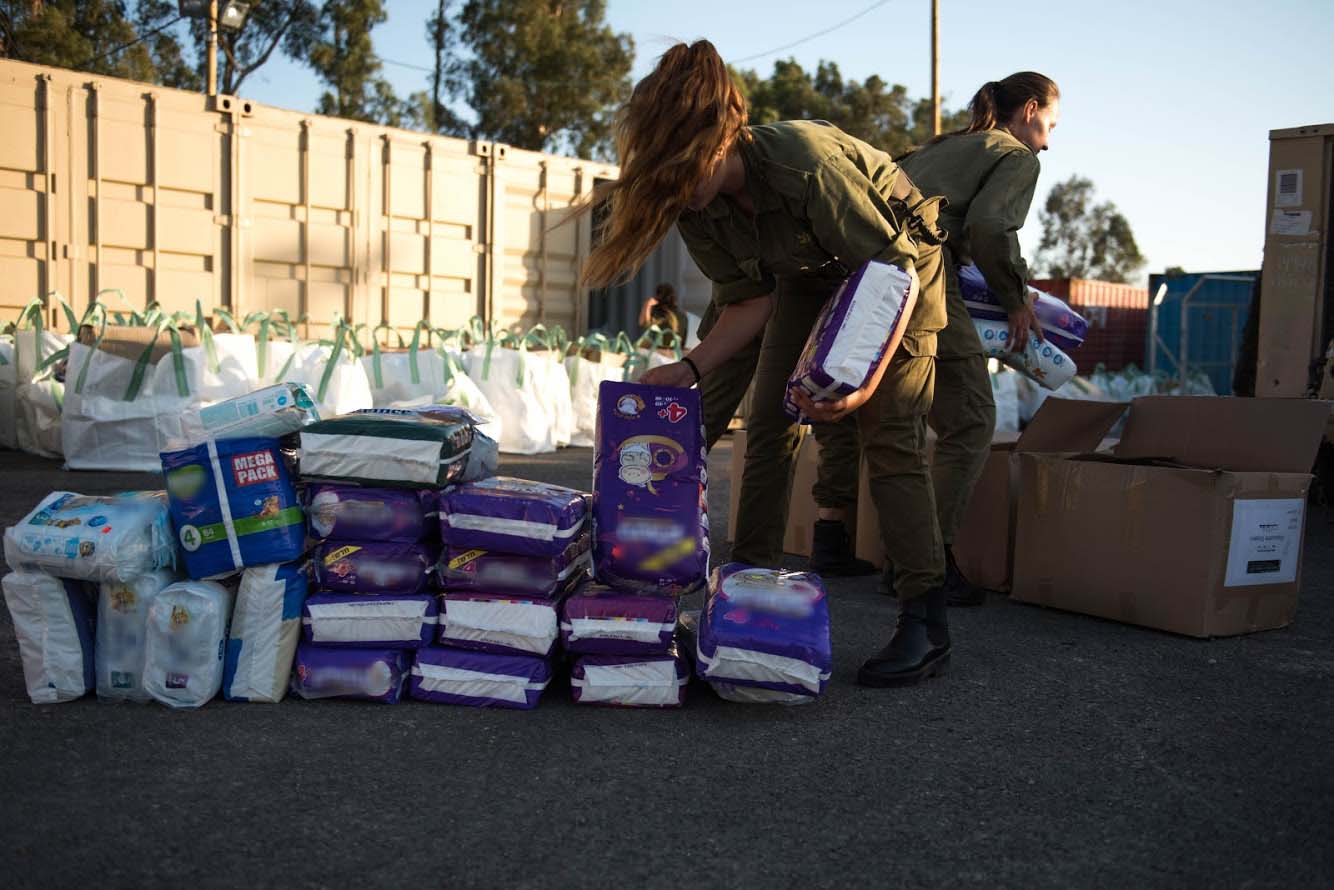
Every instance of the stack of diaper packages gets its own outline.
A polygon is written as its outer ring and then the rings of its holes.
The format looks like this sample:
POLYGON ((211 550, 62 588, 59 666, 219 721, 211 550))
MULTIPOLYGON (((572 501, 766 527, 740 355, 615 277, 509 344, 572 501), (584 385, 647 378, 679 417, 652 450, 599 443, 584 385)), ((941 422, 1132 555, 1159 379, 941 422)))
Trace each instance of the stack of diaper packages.
POLYGON ((702 612, 682 615, 681 631, 695 652, 697 676, 707 681, 722 698, 735 702, 800 704, 812 701, 823 692, 831 674, 832 652, 827 595, 817 574, 755 568, 732 562, 717 569, 712 575, 702 612))
POLYGON ((959 283, 964 301, 987 356, 998 360, 1050 390, 1057 390, 1077 374, 1077 365, 1068 354, 1083 345, 1089 323, 1063 301, 1033 288, 1029 288, 1029 299, 1045 339, 1041 341, 1031 334, 1023 351, 1011 351, 1007 313, 977 267, 970 264, 959 269, 959 283))
POLYGON ((572 489, 509 477, 495 477, 446 489, 440 496, 441 536, 446 549, 440 563, 439 625, 435 645, 419 650, 411 673, 410 696, 426 701, 478 707, 529 709, 536 707, 551 678, 558 645, 559 605, 569 590, 587 577, 590 545, 588 495, 572 489))
POLYGON ((175 580, 176 557, 165 492, 133 492, 111 496, 87 496, 69 492, 52 492, 3 536, 6 563, 15 571, 3 578, 3 592, 14 623, 28 695, 34 704, 72 701, 95 689, 100 699, 148 701, 154 697, 146 680, 150 619, 158 598, 175 580))
POLYGON ((634 707, 680 707, 684 702, 690 671, 676 644, 677 597, 654 592, 620 590, 590 580, 564 601, 561 617, 561 639, 571 658, 571 695, 576 703, 634 707))
POLYGON ((437 609, 431 577, 439 555, 436 491, 430 489, 380 488, 343 483, 311 483, 305 492, 310 536, 317 542, 309 563, 317 592, 306 599, 302 611, 302 642, 298 648, 292 690, 303 698, 353 698, 393 703, 401 698, 414 650, 428 643, 436 631, 437 609))

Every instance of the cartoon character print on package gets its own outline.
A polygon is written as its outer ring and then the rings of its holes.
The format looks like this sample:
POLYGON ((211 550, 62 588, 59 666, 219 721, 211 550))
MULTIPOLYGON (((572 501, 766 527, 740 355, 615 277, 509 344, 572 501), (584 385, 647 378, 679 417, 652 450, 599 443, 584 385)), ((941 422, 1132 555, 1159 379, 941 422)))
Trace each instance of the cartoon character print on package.
POLYGON ((440 647, 430 647, 419 650, 412 668, 409 693, 412 698, 430 702, 477 707, 492 707, 528 710, 536 707, 551 678, 551 664, 546 658, 530 655, 507 655, 440 647))
POLYGON ((372 648, 328 648, 303 642, 298 646, 291 681, 291 692, 303 699, 345 698, 375 701, 391 704, 399 701, 408 677, 408 668, 411 661, 410 653, 400 649, 372 648))
POLYGON ((194 580, 223 577, 245 567, 290 561, 302 555, 305 544, 305 517, 276 438, 241 438, 217 441, 210 439, 203 445, 162 455, 173 521, 188 573, 194 580))
POLYGON ((452 488, 440 495, 441 531, 446 544, 454 547, 493 550, 516 555, 543 558, 558 558, 582 532, 588 511, 588 495, 573 489, 528 480, 499 476, 452 488))
POLYGON ((821 694, 829 678, 832 665, 828 600, 818 575, 756 568, 732 562, 715 570, 710 581, 697 636, 697 673, 706 680, 809 696, 821 694))
POLYGON ((330 541, 321 545, 313 554, 312 565, 318 586, 324 591, 353 594, 394 594, 407 595, 419 593, 427 589, 431 573, 438 558, 438 549, 434 542, 417 544, 392 542, 367 542, 358 544, 330 541))
POLYGON ((58 577, 103 582, 127 582, 156 569, 174 566, 176 556, 165 492, 130 492, 109 496, 88 496, 58 490, 45 497, 28 515, 4 533, 5 560, 13 570, 44 571, 58 577))
POLYGON ((394 542, 411 543, 438 535, 435 492, 428 490, 416 491, 335 484, 311 484, 306 493, 306 510, 311 536, 319 540, 394 542))
POLYGON ((576 703, 631 707, 669 708, 683 706, 690 673, 689 663, 672 646, 667 653, 659 655, 582 655, 575 660, 571 669, 572 698, 576 703))
POLYGON ((439 565, 440 586, 450 592, 494 592, 548 598, 558 595, 583 579, 591 565, 591 534, 586 530, 575 539, 560 556, 553 558, 516 556, 501 552, 471 548, 449 547, 439 565))
POLYGON ((601 583, 678 595, 704 582, 708 569, 707 464, 699 394, 695 390, 606 382, 600 386, 597 439, 594 458, 595 574, 601 583))
POLYGON ((173 570, 159 570, 141 575, 128 582, 102 582, 98 592, 98 613, 95 655, 98 700, 149 702, 152 698, 142 684, 145 664, 148 612, 155 598, 177 579, 173 570))
POLYGON ((233 602, 233 590, 214 581, 183 581, 167 586, 149 606, 145 647, 144 687, 155 700, 174 708, 197 708, 207 703, 220 691, 223 679, 225 649, 233 602))
POLYGON ((584 654, 661 655, 671 652, 677 618, 677 601, 674 597, 653 593, 639 593, 620 590, 593 582, 587 582, 566 599, 562 607, 561 624, 562 643, 569 652, 584 654))

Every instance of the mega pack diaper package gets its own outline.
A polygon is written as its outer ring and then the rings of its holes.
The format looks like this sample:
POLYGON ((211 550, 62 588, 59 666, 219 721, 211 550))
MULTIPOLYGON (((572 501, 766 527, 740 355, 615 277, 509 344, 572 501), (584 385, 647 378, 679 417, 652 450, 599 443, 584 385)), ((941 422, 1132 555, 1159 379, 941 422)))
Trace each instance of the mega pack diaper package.
POLYGON ((594 468, 594 511, 595 519, 594 564, 597 580, 620 587, 678 594, 703 583, 708 571, 707 465, 699 393, 692 389, 657 387, 606 381, 600 385, 594 468))
MULTIPOLYGON (((894 265, 871 260, 851 275, 825 304, 812 329, 804 349, 789 380, 788 390, 802 390, 814 401, 834 400, 854 392, 870 382, 885 354, 896 349, 908 322, 917 296, 918 282, 915 272, 907 272, 894 265)), ((797 420, 800 412, 790 395, 784 402, 789 415, 797 420)))
POLYGON ((145 648, 144 687, 155 700, 175 708, 198 708, 210 700, 221 690, 225 647, 233 602, 233 590, 214 581, 184 581, 175 583, 162 590, 149 607, 145 648))
POLYGON ((399 702, 408 674, 412 654, 402 649, 383 648, 328 648, 303 642, 298 648, 291 683, 291 692, 304 699, 345 698, 376 701, 393 704, 399 702))
POLYGON ((478 707, 494 707, 527 710, 536 707, 551 678, 551 664, 546 658, 528 655, 507 655, 440 647, 428 647, 418 651, 411 672, 409 696, 424 701, 478 707))
POLYGON ((524 599, 501 594, 471 593, 450 593, 439 596, 439 623, 437 640, 442 644, 456 647, 500 654, 531 654, 546 657, 552 653, 558 636, 558 602, 544 599, 524 599))
POLYGON ((306 494, 306 509, 311 536, 321 540, 399 542, 412 543, 438 534, 436 496, 434 491, 364 487, 341 484, 312 484, 306 494))
POLYGON ((5 532, 5 559, 12 570, 43 571, 57 577, 94 581, 129 581, 143 574, 174 565, 175 552, 164 492, 130 492, 109 496, 87 496, 58 490, 45 497, 30 514, 5 532))
POLYGON ((552 558, 517 556, 496 551, 462 547, 449 547, 439 563, 439 578, 442 588, 452 592, 494 592, 548 598, 568 589, 585 577, 592 561, 591 548, 591 535, 586 531, 575 539, 560 556, 552 558))
POLYGON ((455 548, 491 550, 517 555, 551 559, 560 557, 582 532, 588 513, 588 495, 565 487, 501 476, 454 487, 442 493, 439 500, 441 532, 447 544, 455 548))
POLYGON ((459 482, 468 474, 477 420, 464 409, 447 406, 433 406, 429 409, 369 409, 322 420, 301 430, 301 466, 303 477, 358 483, 383 487, 434 488, 459 482))
MULTIPOLYGON (((1030 287, 1033 308, 1047 341, 1064 350, 1078 349, 1087 337, 1088 322, 1064 301, 1030 287)), ((958 272, 960 287, 966 308, 971 318, 987 321, 1008 321, 1008 316, 998 298, 990 289, 980 271, 974 264, 959 268, 958 272)))
POLYGON ((308 594, 308 583, 304 567, 300 562, 249 567, 242 573, 232 617, 231 628, 225 651, 222 693, 228 701, 280 702, 286 694, 296 649, 301 635, 302 607, 308 594))
POLYGON ((1023 352, 1010 352, 1009 327, 1006 321, 981 320, 974 318, 973 322, 986 355, 998 360, 1050 390, 1057 390, 1076 375, 1078 370, 1074 361, 1051 340, 1041 342, 1031 335, 1023 352))
POLYGON ((710 580, 696 640, 696 671, 703 680, 721 681, 731 687, 750 687, 810 697, 821 694, 830 676, 832 661, 828 600, 818 575, 756 568, 732 562, 715 570, 710 580))
POLYGON ((1 582, 17 640, 27 693, 34 704, 47 704, 76 700, 95 687, 94 649, 96 610, 91 586, 87 582, 60 579, 44 573, 19 571, 6 574, 1 582))
POLYGON ((623 591, 588 581, 563 602, 560 630, 564 647, 573 654, 664 655, 672 651, 677 617, 677 601, 674 597, 623 591))
POLYGON ((582 655, 574 661, 571 671, 572 697, 576 703, 609 705, 623 707, 680 707, 684 702, 690 672, 689 663, 672 648, 668 653, 660 655, 582 655))
POLYGON ((269 437, 279 439, 321 419, 308 389, 301 383, 282 383, 257 390, 246 395, 185 411, 181 418, 181 428, 184 441, 178 444, 181 448, 201 444, 209 439, 269 437))
POLYGON ((426 590, 438 557, 436 544, 367 541, 355 544, 329 540, 314 551, 311 562, 317 583, 322 590, 335 593, 386 594, 417 594, 426 590))
POLYGON ((438 613, 435 597, 427 594, 397 595, 318 594, 307 598, 303 608, 303 640, 324 647, 400 648, 411 649, 426 645, 435 634, 438 613))
POLYGON ((209 439, 205 444, 161 454, 170 502, 171 517, 189 576, 196 579, 222 578, 245 567, 291 561, 301 556, 305 545, 305 516, 276 438, 209 439))
POLYGON ((149 609, 158 595, 176 580, 175 573, 165 568, 138 576, 130 581, 103 582, 98 589, 98 614, 95 655, 97 695, 99 699, 147 702, 152 698, 144 687, 143 675, 146 659, 146 641, 149 609))

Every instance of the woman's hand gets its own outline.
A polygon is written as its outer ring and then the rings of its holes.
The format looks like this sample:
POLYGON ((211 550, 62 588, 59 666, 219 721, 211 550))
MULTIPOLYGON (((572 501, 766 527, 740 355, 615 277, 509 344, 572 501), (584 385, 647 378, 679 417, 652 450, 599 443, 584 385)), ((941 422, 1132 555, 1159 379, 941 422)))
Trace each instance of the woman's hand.
POLYGON ((651 369, 638 381, 644 385, 688 388, 693 386, 695 382, 695 377, 693 372, 685 362, 678 361, 651 369))
POLYGON ((812 400, 804 390, 796 389, 791 391, 793 399, 805 417, 814 422, 827 423, 837 422, 857 410, 867 401, 874 390, 868 385, 840 399, 816 402, 812 400))
POLYGON ((1041 325, 1037 318, 1032 304, 1026 303, 1023 307, 1008 313, 1010 345, 1010 352, 1023 352, 1027 347, 1030 332, 1040 342, 1045 342, 1045 337, 1042 331, 1041 325))

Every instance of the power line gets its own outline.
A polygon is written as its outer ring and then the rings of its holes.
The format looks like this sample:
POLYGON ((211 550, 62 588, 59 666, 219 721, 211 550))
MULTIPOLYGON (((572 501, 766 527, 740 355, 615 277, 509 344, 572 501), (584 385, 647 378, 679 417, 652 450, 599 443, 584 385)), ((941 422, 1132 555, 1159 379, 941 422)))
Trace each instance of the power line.
POLYGON ((76 66, 76 70, 85 70, 89 67, 124 51, 150 38, 175 25, 184 19, 184 15, 178 15, 177 17, 154 29, 138 36, 133 40, 121 46, 85 61, 76 66))
POLYGON ((877 9, 888 4, 892 0, 881 0, 846 19, 826 28, 779 47, 738 59, 731 60, 731 64, 740 64, 788 50, 828 34, 849 24, 877 9))

